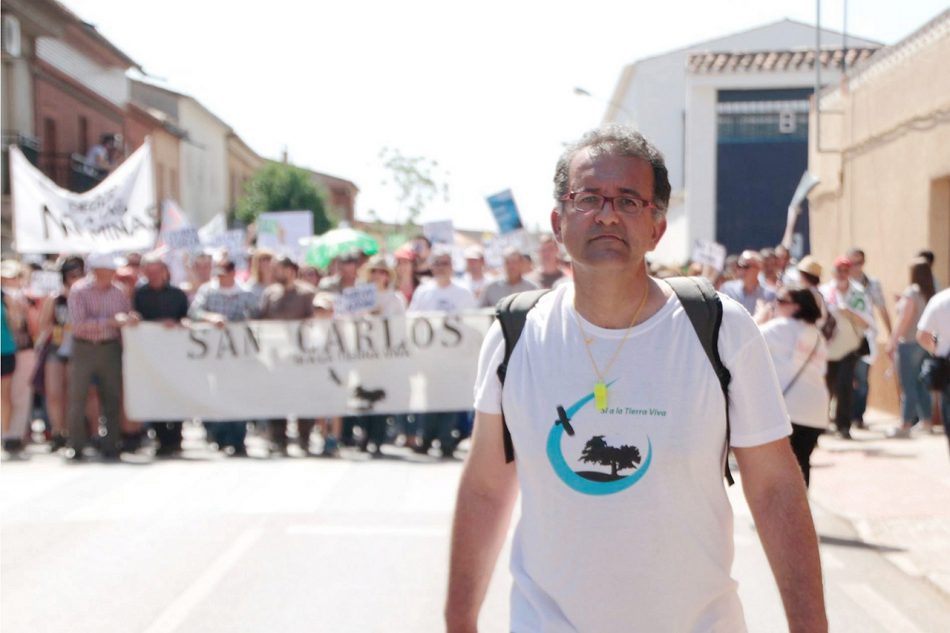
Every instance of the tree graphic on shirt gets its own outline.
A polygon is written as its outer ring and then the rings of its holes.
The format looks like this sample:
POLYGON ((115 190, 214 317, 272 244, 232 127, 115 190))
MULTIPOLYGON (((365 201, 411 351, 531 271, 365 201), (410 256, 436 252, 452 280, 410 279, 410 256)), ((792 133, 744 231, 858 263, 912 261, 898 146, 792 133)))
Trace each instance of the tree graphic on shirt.
POLYGON ((603 435, 598 435, 591 438, 586 444, 578 461, 598 464, 611 467, 611 475, 616 478, 618 471, 636 467, 641 461, 640 450, 636 446, 623 445, 616 447, 607 444, 603 435))

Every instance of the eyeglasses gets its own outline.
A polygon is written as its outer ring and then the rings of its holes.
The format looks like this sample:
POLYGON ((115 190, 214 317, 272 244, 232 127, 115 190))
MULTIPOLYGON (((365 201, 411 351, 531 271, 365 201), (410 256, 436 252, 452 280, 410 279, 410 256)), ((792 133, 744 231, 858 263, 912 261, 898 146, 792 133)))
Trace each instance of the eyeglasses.
POLYGON ((793 304, 796 302, 789 298, 778 298, 777 297, 776 302, 780 304, 793 304))
POLYGON ((437 260, 432 262, 431 266, 449 266, 451 265, 451 261, 449 260, 437 260))
POLYGON ((628 194, 612 197, 590 192, 570 192, 561 198, 562 201, 572 201, 575 210, 581 213, 588 214, 602 210, 606 202, 610 202, 616 212, 625 215, 634 216, 649 208, 656 208, 654 204, 636 196, 628 194))

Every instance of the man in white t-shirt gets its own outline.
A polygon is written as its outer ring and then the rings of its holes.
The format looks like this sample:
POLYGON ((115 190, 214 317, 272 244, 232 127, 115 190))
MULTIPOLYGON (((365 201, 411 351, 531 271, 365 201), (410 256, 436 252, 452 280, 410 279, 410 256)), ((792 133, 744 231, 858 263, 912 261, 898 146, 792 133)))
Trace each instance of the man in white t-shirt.
MULTIPOLYGON (((477 303, 472 293, 453 279, 452 260, 451 250, 444 246, 437 246, 432 249, 430 261, 433 279, 417 288, 407 309, 407 313, 425 312, 454 313, 477 308, 477 303)), ((442 457, 449 458, 453 457, 456 442, 455 431, 461 414, 456 412, 430 411, 420 415, 422 428, 421 442, 416 450, 420 453, 428 453, 434 440, 438 438, 442 457)))
MULTIPOLYGON (((664 282, 648 277, 645 258, 665 232, 670 187, 662 155, 631 128, 614 126, 590 133, 563 153, 554 176, 557 207, 551 212, 552 231, 573 259, 574 283, 556 287, 533 308, 509 361, 504 390, 495 372, 505 352, 498 324, 489 331, 482 349, 475 392, 476 420, 471 449, 460 486, 454 521, 446 617, 449 632, 473 631, 519 490, 523 505, 512 547, 511 632, 614 631, 741 632, 747 630, 731 569, 734 548, 732 514, 721 475, 726 445, 725 400, 715 373, 679 300, 664 282), (517 459, 506 465, 503 447, 502 402, 517 459)), ((744 491, 781 592, 791 631, 827 631, 817 542, 800 471, 788 444, 789 420, 766 346, 748 312, 724 296, 719 353, 732 374, 729 396, 732 446, 740 469, 744 491)))
MULTIPOLYGON (((950 357, 950 289, 946 289, 939 292, 929 300, 917 324, 917 341, 929 353, 936 356, 946 358, 950 357)), ((941 402, 942 420, 945 431, 950 427, 950 384, 941 391, 941 402)), ((948 442, 950 442, 950 432, 947 432, 948 442)))

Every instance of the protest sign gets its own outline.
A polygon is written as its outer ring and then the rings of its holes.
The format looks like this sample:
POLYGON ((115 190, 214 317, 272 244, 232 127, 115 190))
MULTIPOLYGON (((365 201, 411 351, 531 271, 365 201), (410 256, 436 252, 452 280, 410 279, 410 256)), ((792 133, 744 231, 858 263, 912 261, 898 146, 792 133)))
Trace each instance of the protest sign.
POLYGON ((300 261, 306 248, 300 245, 300 239, 313 235, 313 214, 309 211, 280 211, 261 213, 255 222, 257 229, 257 247, 269 249, 280 255, 288 255, 300 261))
POLYGON ((30 294, 35 297, 55 295, 60 293, 63 289, 62 276, 59 272, 51 271, 33 271, 30 276, 30 294))
POLYGON ((335 314, 340 315, 351 315, 369 311, 376 305, 377 299, 377 290, 375 285, 370 283, 365 283, 349 288, 343 289, 341 297, 336 301, 334 306, 335 314))
POLYGON ((120 252, 149 250, 154 246, 157 234, 156 210, 150 140, 144 144, 93 189, 84 193, 74 193, 60 187, 29 162, 16 146, 9 147, 16 247, 20 253, 86 253, 96 251, 120 252))
POLYGON ((696 239, 691 258, 695 262, 713 267, 718 271, 722 271, 727 254, 727 250, 725 246, 713 241, 696 239))
POLYGON ((504 234, 512 232, 522 228, 523 226, 517 206, 510 189, 508 189, 488 197, 487 201, 490 207, 492 213, 498 224, 500 233, 504 234))
POLYGON ((454 230, 452 220, 442 220, 423 223, 423 233, 428 240, 433 244, 442 244, 450 246, 454 244, 454 230))
POLYGON ((200 250, 202 244, 197 230, 191 227, 187 227, 163 233, 164 241, 171 250, 200 250))
POLYGON ((470 408, 480 345, 494 317, 491 310, 459 314, 418 315, 386 319, 370 317, 348 319, 293 321, 255 321, 227 324, 223 329, 204 324, 169 329, 153 322, 122 329, 125 408, 130 418, 152 420, 179 420, 198 416, 205 420, 230 420, 298 417, 323 417, 341 415, 466 410, 470 408))

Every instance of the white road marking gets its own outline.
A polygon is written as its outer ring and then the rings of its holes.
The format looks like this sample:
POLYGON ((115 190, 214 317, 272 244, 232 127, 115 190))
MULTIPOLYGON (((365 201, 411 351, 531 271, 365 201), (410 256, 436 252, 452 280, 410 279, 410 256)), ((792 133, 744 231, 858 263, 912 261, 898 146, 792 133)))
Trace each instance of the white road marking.
POLYGON ((876 591, 868 583, 845 583, 841 587, 845 594, 868 614, 873 620, 881 625, 881 630, 891 633, 921 633, 920 629, 910 621, 882 594, 876 591))
POLYGON ((207 567, 205 571, 174 600, 145 631, 145 633, 173 633, 182 623, 195 606, 211 593, 215 587, 245 553, 260 537, 263 531, 259 528, 253 528, 246 531, 237 538, 234 543, 207 567))
POLYGON ((322 525, 297 525, 287 527, 286 533, 292 535, 350 536, 377 536, 381 535, 394 536, 408 536, 447 537, 450 529, 443 527, 418 527, 377 525, 379 526, 344 526, 322 525))

